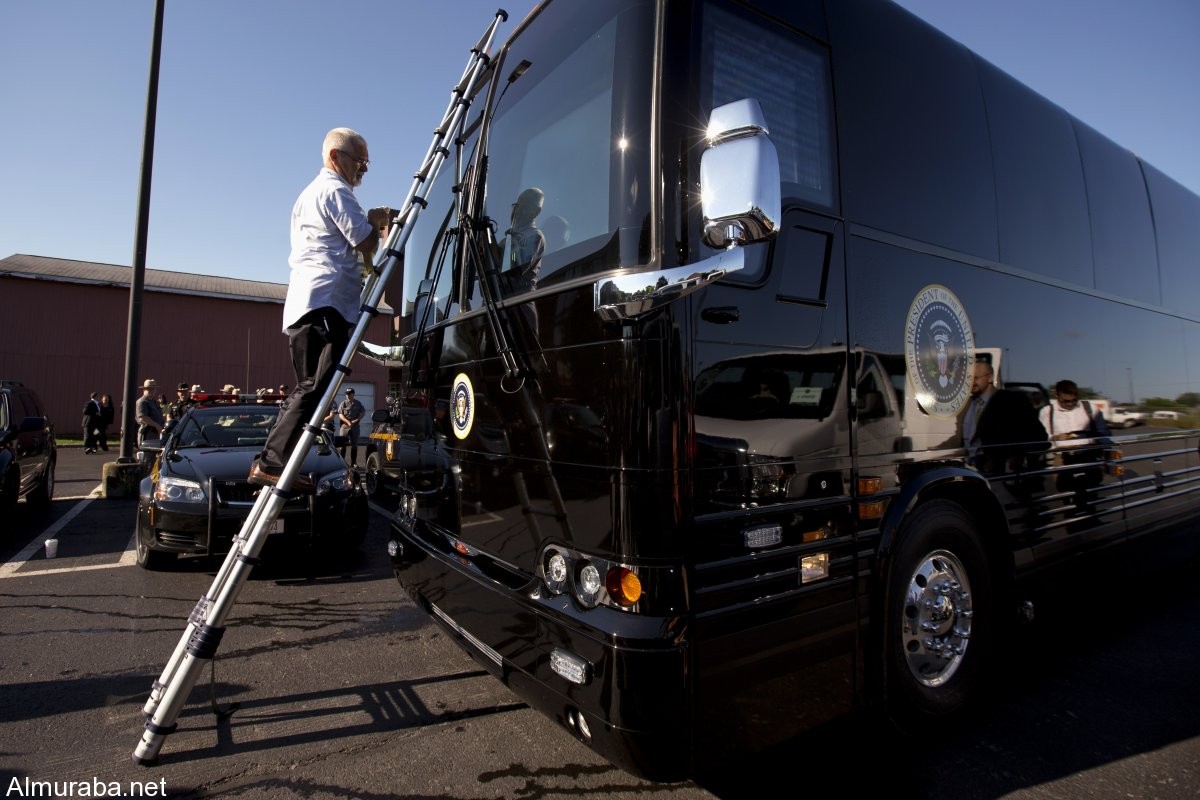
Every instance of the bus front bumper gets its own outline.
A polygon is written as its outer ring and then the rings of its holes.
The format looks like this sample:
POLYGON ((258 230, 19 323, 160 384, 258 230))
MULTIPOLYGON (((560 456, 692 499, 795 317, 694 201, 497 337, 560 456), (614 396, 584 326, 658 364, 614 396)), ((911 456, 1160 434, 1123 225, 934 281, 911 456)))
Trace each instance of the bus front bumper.
POLYGON ((546 596, 537 578, 489 574, 486 568, 439 545, 438 537, 421 535, 393 521, 390 548, 395 575, 406 591, 470 655, 532 707, 568 730, 572 735, 611 762, 633 774, 655 780, 680 780, 693 774, 686 629, 679 617, 649 617, 602 607, 584 609, 569 596, 546 596))

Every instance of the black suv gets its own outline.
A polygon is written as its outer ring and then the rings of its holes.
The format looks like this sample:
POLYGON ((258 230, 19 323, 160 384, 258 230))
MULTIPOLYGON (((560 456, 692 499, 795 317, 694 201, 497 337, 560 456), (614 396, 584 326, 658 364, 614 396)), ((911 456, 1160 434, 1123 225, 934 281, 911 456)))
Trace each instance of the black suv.
POLYGON ((56 445, 52 426, 36 393, 19 382, 0 379, 0 513, 11 512, 20 496, 25 496, 31 504, 42 507, 48 506, 53 495, 56 445))

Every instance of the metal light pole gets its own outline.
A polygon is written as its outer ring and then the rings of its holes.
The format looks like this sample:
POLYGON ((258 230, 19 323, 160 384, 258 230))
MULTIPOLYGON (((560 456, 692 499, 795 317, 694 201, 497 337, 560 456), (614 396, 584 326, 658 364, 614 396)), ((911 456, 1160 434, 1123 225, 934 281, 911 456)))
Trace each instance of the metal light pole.
POLYGON ((119 462, 133 462, 133 447, 136 435, 135 409, 145 265, 149 215, 159 73, 164 5, 165 0, 156 0, 141 168, 141 176, 128 321, 120 455, 119 462))

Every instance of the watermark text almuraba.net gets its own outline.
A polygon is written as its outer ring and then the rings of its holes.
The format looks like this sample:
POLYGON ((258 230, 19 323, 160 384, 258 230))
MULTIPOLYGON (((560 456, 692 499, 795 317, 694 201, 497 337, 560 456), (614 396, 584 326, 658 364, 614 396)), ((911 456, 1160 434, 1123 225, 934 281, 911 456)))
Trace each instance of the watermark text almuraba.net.
POLYGON ((66 781, 47 781, 13 777, 6 789, 5 798, 52 798, 73 797, 96 798, 166 797, 165 778, 151 782, 131 781, 127 783, 116 781, 105 781, 95 778, 88 780, 66 781))

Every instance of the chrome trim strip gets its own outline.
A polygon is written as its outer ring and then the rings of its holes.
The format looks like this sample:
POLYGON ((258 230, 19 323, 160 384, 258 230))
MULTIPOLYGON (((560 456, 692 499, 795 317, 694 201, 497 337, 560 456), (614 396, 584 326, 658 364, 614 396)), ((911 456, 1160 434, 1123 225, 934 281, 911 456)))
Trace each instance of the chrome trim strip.
POLYGON ((732 273, 743 269, 745 265, 744 248, 733 246, 699 263, 650 272, 638 272, 607 276, 594 283, 595 310, 603 319, 614 321, 629 319, 646 314, 732 273))
POLYGON ((433 613, 448 626, 478 649, 481 653, 498 666, 502 666, 502 658, 499 653, 478 639, 463 628, 435 605, 430 602, 430 607, 433 613))

